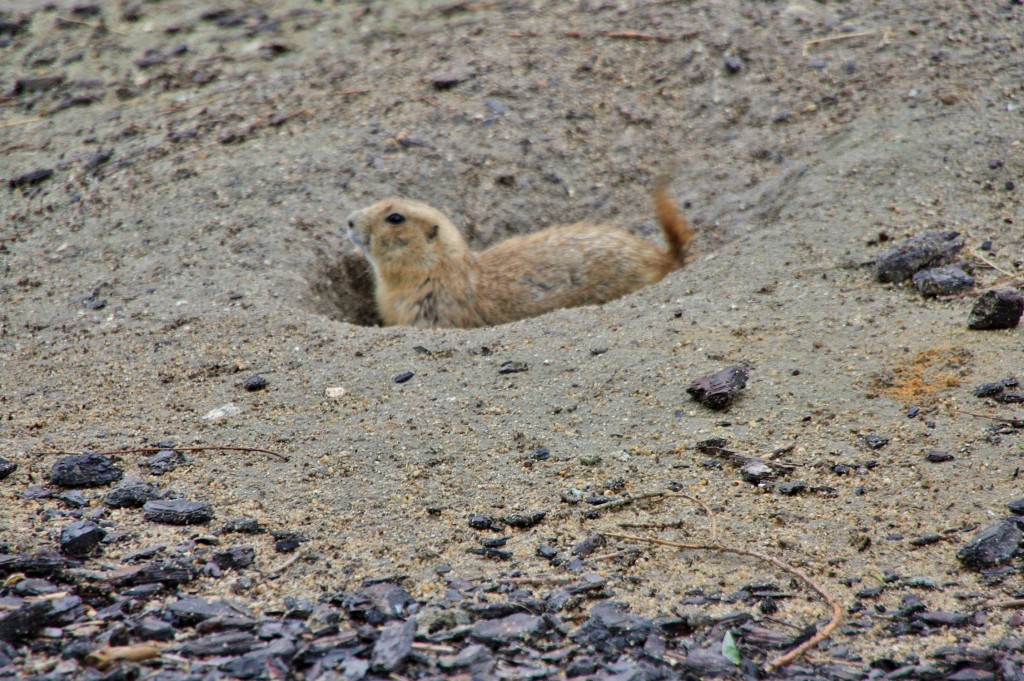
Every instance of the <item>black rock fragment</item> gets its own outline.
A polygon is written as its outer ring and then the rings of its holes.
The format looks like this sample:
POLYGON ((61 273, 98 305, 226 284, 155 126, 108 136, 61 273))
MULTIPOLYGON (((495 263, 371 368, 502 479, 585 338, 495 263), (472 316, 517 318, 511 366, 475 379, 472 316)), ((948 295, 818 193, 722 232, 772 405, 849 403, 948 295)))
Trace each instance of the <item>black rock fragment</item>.
POLYGON ((243 388, 247 391, 253 392, 265 389, 269 383, 266 378, 258 374, 256 374, 246 379, 243 384, 243 388))
POLYGON ((468 523, 471 528, 479 530, 503 531, 504 526, 500 521, 493 517, 481 514, 471 514, 468 519, 468 523))
POLYGON ((916 613, 912 616, 913 621, 918 622, 933 627, 960 627, 964 626, 970 622, 972 618, 971 614, 937 611, 924 611, 916 613))
POLYGON ((792 482, 783 483, 778 486, 778 490, 780 494, 788 496, 798 495, 807 489, 807 483, 800 481, 794 481, 792 482))
POLYGON ((149 501, 158 499, 163 495, 155 484, 144 481, 138 478, 129 478, 123 483, 106 494, 104 498, 104 503, 111 508, 141 508, 149 501))
POLYGON ((573 636, 578 644, 589 646, 602 653, 614 654, 629 648, 643 646, 649 635, 655 632, 655 625, 651 619, 629 614, 625 603, 611 601, 597 603, 591 610, 590 617, 577 631, 573 636))
POLYGON ((502 519, 504 523, 512 527, 523 529, 532 527, 540 523, 546 517, 547 512, 541 511, 530 513, 515 513, 504 516, 502 519))
POLYGON ((741 476, 746 482, 756 485, 769 480, 775 477, 775 471, 763 461, 758 459, 752 459, 743 464, 740 470, 741 476))
POLYGON ((227 521, 223 527, 223 531, 227 532, 253 534, 259 534, 264 533, 268 530, 256 518, 239 518, 227 521))
POLYGON ((474 642, 464 648, 452 658, 442 658, 439 665, 443 668, 461 669, 465 668, 473 679, 483 679, 492 677, 495 664, 495 657, 488 647, 474 642))
POLYGON ((514 553, 512 551, 490 547, 482 547, 480 548, 472 549, 467 552, 469 553, 491 559, 498 560, 510 560, 514 557, 514 553))
POLYGON ((85 454, 68 456, 60 459, 54 463, 51 472, 50 478, 53 483, 61 486, 71 488, 94 487, 106 485, 121 478, 123 473, 120 469, 116 467, 108 457, 100 454, 87 453, 85 454))
POLYGON ((14 189, 21 187, 30 186, 37 184, 47 179, 52 176, 54 172, 52 168, 42 168, 8 179, 8 184, 9 188, 14 189))
POLYGON ((191 657, 224 656, 234 656, 248 653, 259 645, 260 641, 251 633, 243 631, 222 631, 198 638, 188 642, 181 646, 180 650, 183 655, 191 657))
POLYGON ((869 448, 876 450, 881 448, 888 444, 890 440, 889 438, 871 433, 873 434, 868 434, 863 437, 864 442, 868 445, 869 448))
POLYGON ((1015 404, 1024 403, 1024 392, 1018 391, 1006 391, 994 396, 993 399, 997 402, 1005 404, 1015 404))
POLYGON ((187 462, 188 460, 182 452, 168 448, 161 450, 140 462, 140 465, 148 468, 151 474, 158 476, 173 470, 178 466, 187 462))
POLYGON ((93 522, 89 521, 76 521, 63 528, 60 537, 60 546, 63 554, 78 557, 84 557, 93 551, 106 535, 106 531, 93 522))
POLYGON ((742 58, 732 55, 724 57, 724 65, 727 71, 731 74, 736 74, 742 71, 744 65, 742 58))
POLYGON ((475 73, 469 70, 459 69, 436 73, 430 77, 430 82, 433 87, 439 90, 449 89, 474 77, 475 73))
POLYGON ((991 382, 979 385, 974 390, 974 395, 979 398, 992 397, 997 396, 1005 390, 1005 386, 1003 382, 991 382))
POLYGON ((414 372, 410 371, 406 371, 397 375, 393 378, 394 382, 399 384, 404 383, 408 381, 415 376, 414 372))
POLYGON ((373 646, 371 660, 371 668, 376 671, 385 673, 400 672, 412 650, 412 646, 416 635, 417 625, 415 620, 411 619, 406 621, 393 623, 381 629, 380 633, 373 646))
POLYGON ((175 622, 182 626, 193 626, 203 621, 215 618, 238 619, 247 617, 245 609, 238 605, 224 600, 210 601, 196 597, 186 597, 178 600, 167 606, 167 612, 173 617, 175 622))
POLYGON ((272 530, 271 533, 275 540, 274 546, 276 551, 280 553, 291 553, 298 549, 300 544, 309 540, 297 532, 285 530, 272 530))
POLYGON ((950 263, 963 247, 965 242, 958 232, 949 230, 922 233, 910 238, 901 244, 879 255, 876 261, 876 276, 882 282, 901 282, 911 278, 915 273, 923 269, 936 267, 950 263))
POLYGON ((139 638, 143 640, 168 641, 173 639, 176 633, 176 629, 171 624, 153 616, 147 616, 137 621, 132 625, 132 633, 139 638))
POLYGON ((405 589, 391 582, 379 582, 361 588, 345 598, 342 603, 342 607, 351 618, 376 626, 393 619, 403 619, 415 613, 418 609, 419 605, 415 598, 405 589))
POLYGON ((117 587, 139 587, 139 591, 135 593, 121 592, 125 596, 131 598, 147 598, 161 587, 176 587, 191 581, 195 576, 191 566, 183 560, 181 562, 170 560, 155 560, 124 571, 124 572, 110 581, 117 587))
POLYGON ((190 501, 185 499, 174 499, 172 500, 154 500, 146 502, 143 507, 144 517, 153 522, 177 525, 185 525, 202 524, 210 521, 214 516, 212 508, 205 502, 190 501))
POLYGON ((11 475, 17 468, 17 464, 3 457, 0 457, 0 481, 11 475))
POLYGON ((213 562, 222 569, 241 569, 249 566, 254 562, 255 556, 255 549, 251 546, 236 546, 222 552, 218 552, 213 555, 213 562))
POLYGON ((936 451, 928 451, 925 456, 926 460, 933 463, 939 463, 951 461, 955 459, 953 455, 946 452, 936 451))
POLYGON ((1024 515, 1024 498, 1020 498, 1015 500, 1008 503, 1008 507, 1010 511, 1016 515, 1024 515))
POLYGON ((714 410, 721 410, 727 408, 746 385, 748 374, 747 368, 742 365, 734 365, 694 380, 686 390, 697 401, 714 410))
POLYGON ((1024 311, 1024 296, 1017 290, 1006 287, 988 290, 978 298, 970 313, 967 327, 977 330, 992 330, 1013 328, 1017 326, 1024 311))
POLYGON ((470 638, 492 646, 498 646, 511 641, 532 641, 545 633, 550 627, 548 621, 542 616, 538 616, 527 613, 516 613, 502 618, 477 622, 473 627, 470 633, 470 638))
POLYGON ((16 642, 34 636, 38 631, 47 626, 47 617, 50 611, 49 601, 38 601, 33 603, 27 603, 16 609, 0 613, 0 641, 16 642))
POLYGON ((575 546, 572 550, 572 555, 579 557, 585 557, 607 544, 607 539, 602 534, 592 534, 575 546))
POLYGON ((932 268, 916 272, 912 278, 913 283, 924 296, 930 297, 950 295, 967 290, 974 286, 975 281, 973 277, 956 265, 948 265, 942 267, 932 268))
POLYGON ((1024 536, 1016 523, 1013 519, 1008 519, 988 526, 976 532, 973 538, 958 552, 957 556, 964 565, 979 569, 990 568, 1007 562, 1013 555, 1024 536))
POLYGON ((66 562, 64 558, 56 552, 44 550, 33 554, 24 553, 9 555, 0 555, 0 574, 22 573, 28 576, 50 577, 59 573, 64 569, 66 562))
POLYGON ((525 362, 508 360, 502 363, 499 368, 499 374, 508 374, 524 372, 529 370, 528 364, 525 362))

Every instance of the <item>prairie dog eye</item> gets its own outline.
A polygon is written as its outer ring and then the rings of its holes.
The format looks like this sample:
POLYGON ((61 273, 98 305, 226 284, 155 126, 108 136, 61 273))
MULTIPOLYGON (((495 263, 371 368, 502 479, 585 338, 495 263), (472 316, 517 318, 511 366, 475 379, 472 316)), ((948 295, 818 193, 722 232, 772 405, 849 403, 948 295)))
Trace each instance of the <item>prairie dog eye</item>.
POLYGON ((386 218, 386 221, 390 223, 395 225, 404 223, 406 220, 405 216, 398 212, 389 214, 386 218))

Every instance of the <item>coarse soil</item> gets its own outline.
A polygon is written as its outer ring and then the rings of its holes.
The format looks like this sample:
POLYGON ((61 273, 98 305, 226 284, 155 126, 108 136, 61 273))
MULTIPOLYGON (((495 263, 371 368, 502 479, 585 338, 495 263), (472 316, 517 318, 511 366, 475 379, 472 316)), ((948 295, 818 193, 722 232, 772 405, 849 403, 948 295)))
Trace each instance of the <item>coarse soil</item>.
MULTIPOLYGON (((989 606, 1024 589, 1015 568, 997 580, 961 566, 956 554, 975 529, 1007 516, 1006 504, 1024 495, 1018 475, 1024 456, 1021 430, 993 433, 994 416, 1021 418, 1020 408, 975 398, 973 386, 1024 372, 1022 330, 970 331, 966 319, 978 291, 1019 271, 1024 251, 1024 6, 1011 1, 847 2, 531 2, 143 2, 99 3, 97 15, 62 1, 7 3, 6 20, 24 23, 0 41, 0 454, 19 466, 1 485, 0 539, 9 553, 52 546, 68 518, 57 499, 24 500, 25 488, 44 483, 59 452, 127 450, 156 443, 263 448, 285 454, 287 462, 259 452, 203 451, 159 478, 138 465, 146 454, 115 455, 124 470, 211 505, 217 516, 208 526, 184 528, 147 523, 137 509, 110 510, 105 516, 122 535, 95 560, 108 566, 141 547, 210 535, 231 518, 249 517, 305 537, 294 563, 265 535, 255 541, 261 578, 240 586, 232 574, 188 585, 195 596, 237 599, 258 612, 280 611, 286 596, 312 598, 374 577, 401 576, 415 597, 428 601, 445 592, 445 577, 558 576, 566 569, 535 555, 542 543, 566 556, 588 534, 625 531, 688 541, 709 541, 708 517, 680 498, 638 502, 588 520, 572 496, 634 496, 677 488, 711 506, 722 543, 766 552, 803 569, 848 608, 863 600, 871 618, 836 632, 834 643, 852 664, 927 655, 954 642, 986 647, 1019 629, 1014 610, 989 606), (474 331, 376 327, 368 269, 343 235, 347 213, 391 194, 426 201, 450 215, 476 249, 555 223, 592 220, 614 223, 660 240, 649 191, 664 172, 698 231, 699 257, 661 282, 620 300, 474 331), (945 299, 925 299, 910 285, 879 284, 871 268, 877 254, 906 237, 937 227, 964 232, 977 290, 945 299), (909 593, 936 611, 983 612, 968 626, 915 637, 891 635, 881 608, 895 610, 909 593), (700 407, 684 391, 693 379, 737 362, 749 365, 748 387, 725 413, 700 407), (495 534, 468 528, 469 514, 501 516, 518 511, 549 513, 532 529, 507 531, 511 562, 469 553, 495 534), (716 436, 735 450, 793 465, 780 479, 758 486, 694 445, 716 436), (9 181, 42 167, 54 174, 36 183, 9 186, 9 181), (856 595, 896 574, 873 601, 856 595), (241 387, 255 373, 269 381, 261 392, 241 387), (777 485, 805 481, 800 495, 781 495, 777 485), (527 372, 498 373, 508 361, 527 363, 527 372), (955 455, 941 464, 924 459, 935 450, 955 455), (916 547, 912 540, 936 533, 942 540, 916 547), (890 439, 872 450, 868 433, 890 439), (230 402, 238 412, 209 418, 230 402)), ((641 546, 636 563, 592 562, 634 614, 687 612, 687 593, 725 594, 772 581, 793 594, 772 617, 800 629, 828 617, 824 603, 791 577, 751 558, 658 548, 612 539, 604 551, 641 546)), ((98 508, 103 490, 86 491, 98 508)))

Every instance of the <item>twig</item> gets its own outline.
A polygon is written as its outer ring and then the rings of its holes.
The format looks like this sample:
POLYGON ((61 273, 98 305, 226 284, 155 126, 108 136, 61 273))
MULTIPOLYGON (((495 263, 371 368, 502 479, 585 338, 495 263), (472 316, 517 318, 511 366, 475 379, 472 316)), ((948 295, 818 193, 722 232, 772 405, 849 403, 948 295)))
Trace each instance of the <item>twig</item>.
POLYGON ((976 417, 990 419, 990 420, 1004 422, 1016 428, 1018 428, 1024 425, 1024 419, 1011 417, 988 415, 976 413, 964 410, 959 410, 963 413, 976 417))
POLYGON ((607 510, 616 509, 640 501, 652 498, 663 497, 666 493, 664 492, 651 492, 632 497, 627 497, 588 508, 588 509, 581 514, 588 519, 592 519, 601 513, 607 510))
POLYGON ((597 556, 589 557, 587 562, 597 562, 616 559, 617 558, 630 555, 640 555, 640 549, 624 549, 622 550, 597 556))
POLYGON ((286 570, 304 555, 304 553, 296 551, 292 556, 279 565, 268 570, 268 575, 275 575, 285 571, 286 570))
POLYGON ((988 604, 990 607, 999 608, 1015 608, 1024 607, 1024 599, 1012 599, 1008 600, 1000 601, 988 604))
POLYGON ((887 41, 890 30, 891 28, 887 27, 883 29, 877 29, 866 31, 846 33, 807 40, 803 45, 802 52, 804 56, 808 55, 811 46, 825 43, 870 36, 882 33, 881 45, 884 45, 887 41))
POLYGON ((554 575, 546 576, 530 576, 502 578, 499 581, 517 584, 553 584, 570 583, 576 581, 576 578, 571 576, 558 576, 554 575))
POLYGON ((969 247, 968 250, 971 255, 979 260, 989 267, 1001 273, 1012 280, 1020 279, 1022 275, 1018 274, 1012 273, 1000 267, 982 255, 973 247, 969 247))
MULTIPOLYGON (((291 460, 286 456, 274 451, 256 448, 231 446, 195 446, 155 447, 147 447, 94 452, 105 456, 110 456, 137 453, 152 453, 166 450, 183 451, 209 451, 213 450, 264 453, 274 456, 285 462, 291 460)), ((36 452, 40 454, 63 455, 74 455, 80 453, 67 451, 36 452)))
POLYGON ((433 652, 441 654, 453 654, 457 652, 456 648, 448 646, 423 642, 413 642, 411 647, 415 650, 420 650, 429 652, 433 652))
POLYGON ((38 115, 27 118, 10 121, 4 123, 0 123, 0 129, 17 126, 34 122, 40 121, 43 117, 38 115))
POLYGON ((678 39, 674 36, 659 34, 644 33, 633 31, 607 31, 590 34, 574 30, 565 30, 560 33, 563 37, 586 39, 591 39, 597 37, 604 37, 616 39, 632 39, 648 41, 667 42, 672 42, 678 39))
POLYGON ((647 542, 682 549, 728 553, 756 558, 767 562, 796 577, 825 600, 832 609, 832 619, 815 635, 789 652, 770 661, 765 665, 765 669, 770 672, 791 663, 806 651, 828 638, 840 623, 842 616, 842 609, 838 602, 824 589, 798 568, 788 564, 779 559, 756 550, 735 548, 718 544, 687 544, 651 537, 643 537, 603 532, 605 536, 631 541, 647 542))

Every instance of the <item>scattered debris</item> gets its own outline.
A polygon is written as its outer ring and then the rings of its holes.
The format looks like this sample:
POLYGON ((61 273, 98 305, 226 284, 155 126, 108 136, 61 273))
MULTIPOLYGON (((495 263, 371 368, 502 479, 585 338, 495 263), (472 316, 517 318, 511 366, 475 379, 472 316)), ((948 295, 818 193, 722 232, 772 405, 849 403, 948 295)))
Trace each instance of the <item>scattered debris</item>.
POLYGON ((951 230, 943 230, 923 233, 910 238, 899 245, 879 255, 876 261, 876 275, 879 281, 898 283, 908 280, 919 271, 948 264, 953 260, 964 246, 965 240, 958 232, 951 230))

